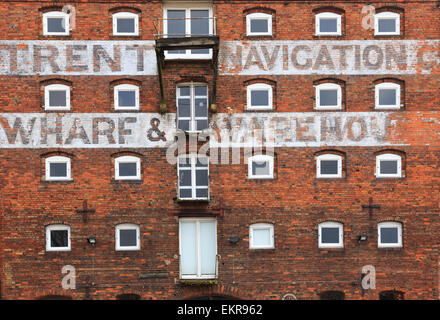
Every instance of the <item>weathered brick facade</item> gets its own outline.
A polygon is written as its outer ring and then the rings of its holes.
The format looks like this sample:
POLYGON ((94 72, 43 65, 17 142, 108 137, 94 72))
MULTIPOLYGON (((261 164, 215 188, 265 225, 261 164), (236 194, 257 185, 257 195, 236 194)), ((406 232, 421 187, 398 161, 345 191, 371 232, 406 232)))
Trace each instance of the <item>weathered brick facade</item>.
MULTIPOLYGON (((290 292, 298 299, 319 299, 319 294, 328 291, 342 291, 347 299, 378 299, 381 291, 395 290, 403 292, 405 299, 439 299, 439 198, 440 180, 439 169, 440 80, 438 64, 425 73, 418 64, 415 72, 391 74, 386 72, 350 74, 343 71, 326 74, 311 70, 303 74, 284 74, 275 72, 262 75, 220 72, 216 81, 210 61, 191 60, 187 61, 166 61, 163 73, 166 113, 176 114, 176 85, 191 81, 207 83, 210 90, 217 84, 217 112, 221 114, 250 113, 246 108, 246 86, 257 81, 273 85, 273 113, 323 113, 315 110, 315 86, 326 78, 343 84, 342 110, 332 112, 338 116, 345 113, 375 113, 375 84, 389 78, 401 84, 401 108, 388 114, 386 143, 369 145, 343 142, 337 146, 281 146, 275 148, 274 180, 248 180, 248 167, 242 156, 240 164, 209 164, 210 202, 181 202, 177 200, 177 168, 167 162, 166 148, 150 147, 38 147, 29 148, 0 146, 0 269, 1 299, 33 299, 48 296, 67 296, 76 299, 115 299, 118 295, 132 293, 143 299, 180 299, 204 296, 219 296, 243 299, 280 299, 290 292), (217 222, 218 279, 211 283, 179 284, 179 217, 215 217, 217 222), (343 154, 343 177, 339 179, 317 179, 315 156, 325 149, 343 154), (318 223, 335 220, 344 224, 344 249, 318 249, 318 223), (393 150, 402 155, 402 179, 375 178, 376 155, 385 150, 393 150), (45 181, 44 159, 50 155, 65 155, 71 158, 73 181, 53 182, 45 181), (71 227, 71 250, 66 252, 46 252, 45 226, 52 224, 65 224, 71 227), (140 226, 141 243, 139 251, 115 251, 115 226, 121 223, 134 223, 140 226), (141 157, 141 182, 114 180, 114 158, 128 154, 141 157), (272 223, 275 231, 275 249, 249 250, 249 225, 261 222, 272 223), (377 224, 384 221, 399 221, 403 227, 403 246, 399 248, 377 248, 377 224), (374 265, 377 275, 375 290, 361 290, 361 270, 364 265, 374 265), (62 269, 66 264, 76 267, 76 290, 65 290, 61 288, 62 269), (361 207, 368 204, 370 197, 380 208, 371 212, 361 207), (87 213, 87 222, 80 212, 85 202, 94 212, 87 213), (92 247, 86 240, 96 235, 96 246, 92 247), (368 240, 359 242, 359 234, 367 234, 368 240), (238 236, 240 241, 232 243, 229 238, 238 236)), ((322 41, 330 47, 334 41, 367 40, 440 40, 440 10, 437 1, 337 1, 332 3, 321 1, 215 1, 211 4, 221 47, 224 41, 290 40, 322 41), (373 31, 362 28, 363 8, 367 3, 375 6, 378 12, 384 8, 400 14, 400 36, 374 36, 373 31), (315 14, 323 11, 342 12, 342 33, 341 37, 315 36, 315 14), (262 12, 272 14, 272 36, 246 37, 246 13, 262 12)), ((53 40, 73 41, 154 41, 154 18, 163 18, 163 7, 167 5, 161 1, 90 1, 75 2, 0 1, 0 40, 16 41, 18 51, 27 49, 24 40, 50 40, 39 45, 50 45, 53 40), (43 36, 42 17, 44 12, 60 10, 65 4, 75 7, 76 23, 69 36, 43 36), (120 10, 139 13, 139 37, 112 36, 112 14, 120 10)), ((9 113, 54 114, 44 109, 44 86, 51 83, 66 83, 70 88, 71 113, 121 113, 114 110, 113 86, 123 82, 139 85, 140 110, 128 114, 158 113, 161 101, 158 76, 154 74, 69 74, 69 70, 60 74, 37 71, 26 74, 2 71, 0 77, 0 131, 6 131, 15 124, 4 117, 9 113)), ((148 60, 144 62, 156 66, 156 59, 148 60)), ((2 43, 0 50, 12 50, 2 43)))

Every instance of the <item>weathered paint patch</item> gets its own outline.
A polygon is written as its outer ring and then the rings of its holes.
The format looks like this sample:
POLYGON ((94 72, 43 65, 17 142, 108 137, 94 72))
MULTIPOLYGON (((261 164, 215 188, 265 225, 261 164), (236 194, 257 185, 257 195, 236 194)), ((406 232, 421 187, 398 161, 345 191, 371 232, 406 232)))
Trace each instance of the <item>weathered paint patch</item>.
MULTIPOLYGON (((264 113, 218 114, 211 117, 210 128, 206 132, 210 137, 210 147, 244 147, 260 145, 279 147, 347 146, 378 146, 397 145, 402 143, 394 139, 396 127, 400 123, 391 116, 398 113, 376 112, 325 112, 311 113, 264 113), (390 137, 390 130, 394 132, 390 137)), ((2 113, 0 117, 0 148, 117 148, 121 147, 140 148, 165 148, 174 143, 176 132, 176 116, 173 112, 163 115, 152 113, 53 113, 49 114, 37 113, 2 113)))
POLYGON ((258 146, 263 145, 267 147, 310 147, 333 146, 380 146, 400 144, 396 141, 389 143, 388 130, 396 125, 395 121, 390 121, 389 113, 383 112, 356 112, 338 113, 332 112, 314 113, 309 113, 264 113, 220 114, 215 117, 211 123, 211 127, 214 132, 210 139, 211 147, 246 147, 250 145, 258 146))

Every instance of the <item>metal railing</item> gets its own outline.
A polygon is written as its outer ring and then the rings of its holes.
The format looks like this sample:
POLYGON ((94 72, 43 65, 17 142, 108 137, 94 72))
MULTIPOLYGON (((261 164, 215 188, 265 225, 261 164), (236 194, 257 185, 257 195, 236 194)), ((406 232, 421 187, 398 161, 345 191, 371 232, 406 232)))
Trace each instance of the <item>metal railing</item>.
POLYGON ((156 39, 163 38, 172 38, 189 37, 193 37, 216 36, 216 17, 202 17, 200 18, 156 18, 153 22, 155 33, 154 35, 156 39), (190 25, 192 21, 196 21, 199 20, 204 20, 209 22, 208 26, 209 32, 205 34, 201 33, 189 33, 188 30, 191 30, 190 25), (167 31, 168 21, 184 21, 186 33, 168 33, 167 31))

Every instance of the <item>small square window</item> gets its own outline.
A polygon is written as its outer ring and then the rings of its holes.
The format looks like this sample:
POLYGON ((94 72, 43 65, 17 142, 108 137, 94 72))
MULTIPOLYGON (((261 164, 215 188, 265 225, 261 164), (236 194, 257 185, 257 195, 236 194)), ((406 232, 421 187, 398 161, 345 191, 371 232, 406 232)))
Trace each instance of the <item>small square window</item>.
POLYGON ((375 86, 376 103, 375 108, 378 109, 400 109, 400 85, 393 83, 381 83, 375 86))
POLYGON ((139 87, 135 85, 127 84, 122 84, 114 87, 114 100, 115 110, 139 110, 140 106, 139 105, 139 87))
POLYGON ((69 15, 63 12, 54 11, 54 12, 43 13, 43 35, 69 35, 69 15))
POLYGON ((67 163, 50 163, 50 176, 53 177, 67 177, 67 163))
POLYGON ((390 12, 384 12, 375 15, 375 35, 399 35, 400 33, 400 15, 396 13, 390 12))
POLYGON ((399 155, 393 154, 382 154, 376 157, 376 178, 400 178, 402 175, 402 159, 399 155))
POLYGON ((266 155, 258 155, 251 157, 249 157, 248 162, 248 179, 273 179, 273 157, 266 155))
POLYGON ((342 178, 342 157, 338 155, 330 154, 324 154, 317 157, 317 178, 342 178))
POLYGON ((249 237, 250 249, 270 249, 274 248, 274 230, 273 225, 270 224, 260 223, 250 225, 250 235, 249 237))
POLYGON ((329 12, 322 12, 324 13, 317 14, 315 18, 315 26, 316 32, 315 30, 316 35, 341 36, 341 15, 329 12))
POLYGON ((340 85, 331 83, 324 83, 316 86, 316 110, 336 110, 342 108, 342 90, 340 85))
POLYGON ((266 84, 258 83, 259 84, 254 84, 247 86, 247 110, 271 110, 273 107, 273 91, 272 86, 266 84))
POLYGON ((141 180, 140 167, 140 158, 132 156, 122 156, 115 159, 115 180, 141 180))
POLYGON ((70 87, 65 85, 58 84, 49 85, 45 86, 44 90, 45 94, 45 110, 60 110, 58 111, 66 110, 70 110, 70 87))
POLYGON ((319 225, 318 235, 319 237, 319 248, 339 248, 343 247, 343 226, 341 223, 333 222, 325 222, 320 224, 319 225))
POLYGON ((58 156, 55 156, 46 158, 45 163, 46 179, 47 181, 66 180, 71 180, 71 174, 70 159, 66 157, 58 156))
POLYGON ((337 33, 338 31, 338 25, 337 18, 321 18, 319 22, 319 27, 320 25, 319 32, 320 33, 337 33))
POLYGON ((396 89, 380 89, 379 92, 379 105, 383 106, 392 105, 392 106, 396 105, 397 101, 396 96, 397 96, 396 91, 396 89))
POLYGON ((401 169, 402 161, 400 156, 395 154, 383 154, 376 157, 376 177, 380 178, 385 177, 394 178, 398 178, 402 176, 401 169))
POLYGON ((138 22, 139 18, 137 14, 126 12, 121 12, 113 14, 113 35, 122 36, 136 36, 139 34, 138 27, 138 22))
POLYGON ((46 227, 46 251, 70 251, 70 227, 65 225, 51 225, 46 227))
POLYGON ((402 247, 402 224, 397 222, 383 222, 378 224, 378 247, 402 247))
POLYGON ((132 224, 122 224, 116 226, 116 251, 131 250, 140 250, 140 237, 139 226, 132 224))
POLYGON ((248 36, 272 36, 272 15, 263 13, 254 13, 246 15, 247 33, 248 36))
POLYGON ((378 33, 396 33, 396 19, 389 19, 383 18, 378 20, 378 33))

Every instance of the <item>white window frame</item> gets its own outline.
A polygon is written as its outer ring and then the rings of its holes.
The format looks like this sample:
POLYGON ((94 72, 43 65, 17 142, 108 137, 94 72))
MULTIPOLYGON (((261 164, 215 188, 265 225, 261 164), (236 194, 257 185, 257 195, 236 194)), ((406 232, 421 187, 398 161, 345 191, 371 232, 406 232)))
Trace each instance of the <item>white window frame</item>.
POLYGON ((254 223, 256 224, 251 224, 249 228, 249 249, 274 249, 275 247, 274 234, 274 228, 273 224, 265 223, 254 223), (263 245, 255 245, 253 242, 254 238, 253 234, 254 230, 267 230, 268 228, 270 235, 270 243, 271 244, 262 246, 263 245))
POLYGON ((378 247, 381 248, 398 248, 403 246, 403 238, 402 227, 402 223, 393 221, 394 222, 388 221, 379 223, 378 224, 377 228, 378 232, 378 247), (381 240, 381 235, 380 231, 382 227, 389 228, 397 228, 398 232, 398 242, 396 243, 382 243, 381 240))
POLYGON ((133 156, 121 156, 116 158, 115 159, 115 180, 141 180, 141 162, 139 157, 133 156), (136 163, 136 176, 120 176, 119 173, 119 164, 121 164, 122 163, 136 163))
MULTIPOLYGON (((175 3, 168 5, 163 6, 163 15, 164 19, 167 19, 168 10, 185 10, 185 19, 186 26, 185 28, 187 37, 191 35, 188 31, 190 30, 191 26, 191 10, 209 10, 209 33, 214 35, 213 15, 213 11, 212 6, 208 3, 202 4, 192 4, 187 2, 182 4, 175 3)), ((165 59, 175 60, 180 59, 196 59, 201 60, 208 59, 212 59, 212 49, 209 49, 209 54, 192 54, 190 49, 187 49, 185 54, 170 54, 165 50, 165 59)), ((165 37, 168 37, 168 29, 167 20, 164 20, 163 26, 164 32, 165 37)))
POLYGON ((208 128, 209 126, 209 86, 205 83, 189 82, 191 83, 183 83, 179 84, 176 88, 176 103, 177 109, 176 120, 176 124, 177 128, 179 119, 182 120, 190 120, 190 128, 189 133, 199 133, 203 130, 196 130, 197 120, 204 120, 206 117, 195 117, 195 100, 197 97, 204 98, 206 97, 207 101, 207 112, 208 128), (179 105, 178 100, 181 97, 188 97, 186 96, 180 96, 180 87, 187 87, 190 86, 190 97, 189 95, 190 103, 190 109, 191 115, 189 118, 185 117, 179 117, 178 112, 179 105), (195 96, 195 86, 205 86, 207 90, 206 96, 195 96))
POLYGON ((326 221, 328 222, 323 222, 319 224, 318 229, 318 247, 321 248, 343 248, 344 246, 344 228, 342 223, 338 222, 326 221), (322 243, 322 228, 338 228, 339 230, 339 242, 337 243, 322 243))
POLYGON ((72 180, 71 175, 71 160, 69 157, 61 156, 50 156, 52 157, 47 157, 45 160, 45 175, 46 181, 68 181, 72 180), (66 177, 51 177, 50 174, 50 164, 52 163, 66 163, 66 177))
POLYGON ((121 85, 116 85, 114 88, 114 106, 115 110, 139 110, 140 108, 139 92, 139 88, 137 85, 129 84, 119 84, 121 85), (133 107, 123 107, 119 106, 119 91, 134 91, 135 93, 135 106, 133 107))
MULTIPOLYGON (((179 218, 179 252, 180 258, 182 255, 182 249, 181 222, 196 222, 197 244, 197 274, 193 275, 182 275, 181 266, 179 268, 179 273, 180 279, 216 279, 218 275, 218 257, 217 252, 218 248, 217 229, 217 222, 215 218, 179 218), (216 262, 215 275, 201 275, 201 263, 200 240, 200 222, 207 221, 214 222, 215 228, 215 238, 216 250, 215 254, 216 258, 216 262)), ((179 260, 179 264, 181 263, 179 260)))
POLYGON ((400 155, 389 153, 384 153, 386 154, 381 154, 377 156, 376 157, 376 170, 375 174, 376 178, 401 178, 402 176, 402 158, 400 155), (389 161, 397 161, 397 174, 381 174, 380 171, 380 163, 382 160, 389 161))
POLYGON ((272 36, 272 16, 271 14, 263 13, 251 13, 246 16, 246 22, 247 36, 272 36), (251 21, 254 20, 267 20, 268 26, 268 31, 266 32, 251 32, 251 21))
POLYGON ((115 36, 138 36, 139 34, 139 18, 138 14, 133 13, 129 12, 120 12, 112 14, 113 34, 115 36), (134 19, 134 31, 133 33, 125 32, 118 32, 117 29, 117 21, 119 18, 124 19, 134 19))
POLYGON ((248 178, 251 179, 273 179, 274 177, 274 160, 273 156, 267 155, 255 155, 253 156, 248 158, 248 178), (253 175, 252 168, 252 166, 253 162, 268 162, 269 166, 270 174, 266 176, 267 175, 253 175))
POLYGON ((315 108, 317 110, 341 110, 342 108, 342 89, 340 85, 339 84, 331 83, 321 83, 323 84, 316 85, 315 88, 316 105, 315 108), (321 106, 320 101, 320 96, 321 90, 337 90, 337 105, 335 106, 321 106))
POLYGON ((53 84, 49 85, 44 86, 44 92, 45 110, 61 110, 59 111, 66 110, 70 110, 71 106, 70 105, 70 86, 65 85, 61 84, 53 84), (65 91, 66 93, 66 106, 50 106, 50 97, 49 92, 52 91, 65 91))
POLYGON ((374 35, 400 35, 400 14, 392 12, 384 12, 376 14, 375 13, 374 20, 374 26, 375 30, 374 31, 374 35), (379 21, 381 18, 388 19, 395 19, 396 23, 396 31, 394 32, 379 32, 379 21))
POLYGON ((133 251, 140 250, 140 230, 139 225, 135 224, 127 223, 123 223, 125 224, 120 224, 116 225, 115 230, 115 250, 118 251, 133 251), (136 237, 137 241, 136 246, 120 246, 120 230, 132 230, 135 229, 136 231, 136 237))
POLYGON ((341 16, 342 15, 330 12, 321 12, 323 13, 316 14, 315 17, 315 35, 322 36, 320 35, 331 36, 342 36, 341 19, 342 21, 341 16), (321 18, 328 19, 336 19, 337 21, 337 32, 320 32, 320 20, 321 18))
MULTIPOLYGON (((209 200, 210 196, 210 182, 209 161, 209 157, 205 156, 199 156, 195 154, 187 154, 185 155, 179 155, 177 162, 177 179, 178 179, 177 183, 178 187, 177 193, 178 199, 182 201, 205 200, 209 200), (208 182, 207 191, 208 194, 206 198, 201 198, 196 197, 196 190, 198 189, 196 183, 196 164, 198 158, 204 158, 207 160, 208 182), (191 170, 191 179, 192 185, 189 187, 186 186, 182 187, 179 184, 179 176, 181 170, 191 170), (180 158, 187 158, 191 159, 191 168, 180 168, 180 158), (189 198, 180 198, 180 189, 191 189, 193 197, 189 198)), ((205 189, 205 187, 200 187, 200 189, 205 189)))
POLYGON ((342 178, 342 156, 334 154, 322 154, 317 157, 316 162, 316 170, 317 178, 342 178), (337 163, 338 173, 336 174, 321 174, 320 170, 321 168, 321 161, 323 160, 337 160, 338 164, 337 163))
POLYGON ((271 85, 263 83, 256 83, 247 86, 247 110, 272 110, 273 108, 273 88, 271 85), (252 106, 251 103, 251 92, 254 90, 267 90, 268 92, 268 106, 252 106))
POLYGON ((385 82, 383 83, 377 84, 375 87, 375 109, 400 109, 401 103, 401 86, 398 84, 390 82, 385 82), (394 89, 396 92, 396 104, 394 105, 380 105, 379 102, 379 96, 380 98, 379 91, 383 89, 394 89))
POLYGON ((50 11, 52 12, 47 12, 43 14, 43 35, 52 36, 52 35, 59 36, 68 36, 69 34, 69 27, 70 29, 69 20, 69 16, 67 13, 60 11, 50 11), (49 18, 62 18, 64 19, 65 27, 65 31, 63 32, 49 32, 48 30, 48 26, 47 19, 49 18))
POLYGON ((58 224, 52 224, 54 225, 50 225, 46 226, 46 251, 70 251, 71 249, 71 231, 70 226, 66 225, 58 224), (51 231, 56 231, 59 230, 67 230, 68 234, 68 246, 66 247, 52 247, 51 244, 51 231))

